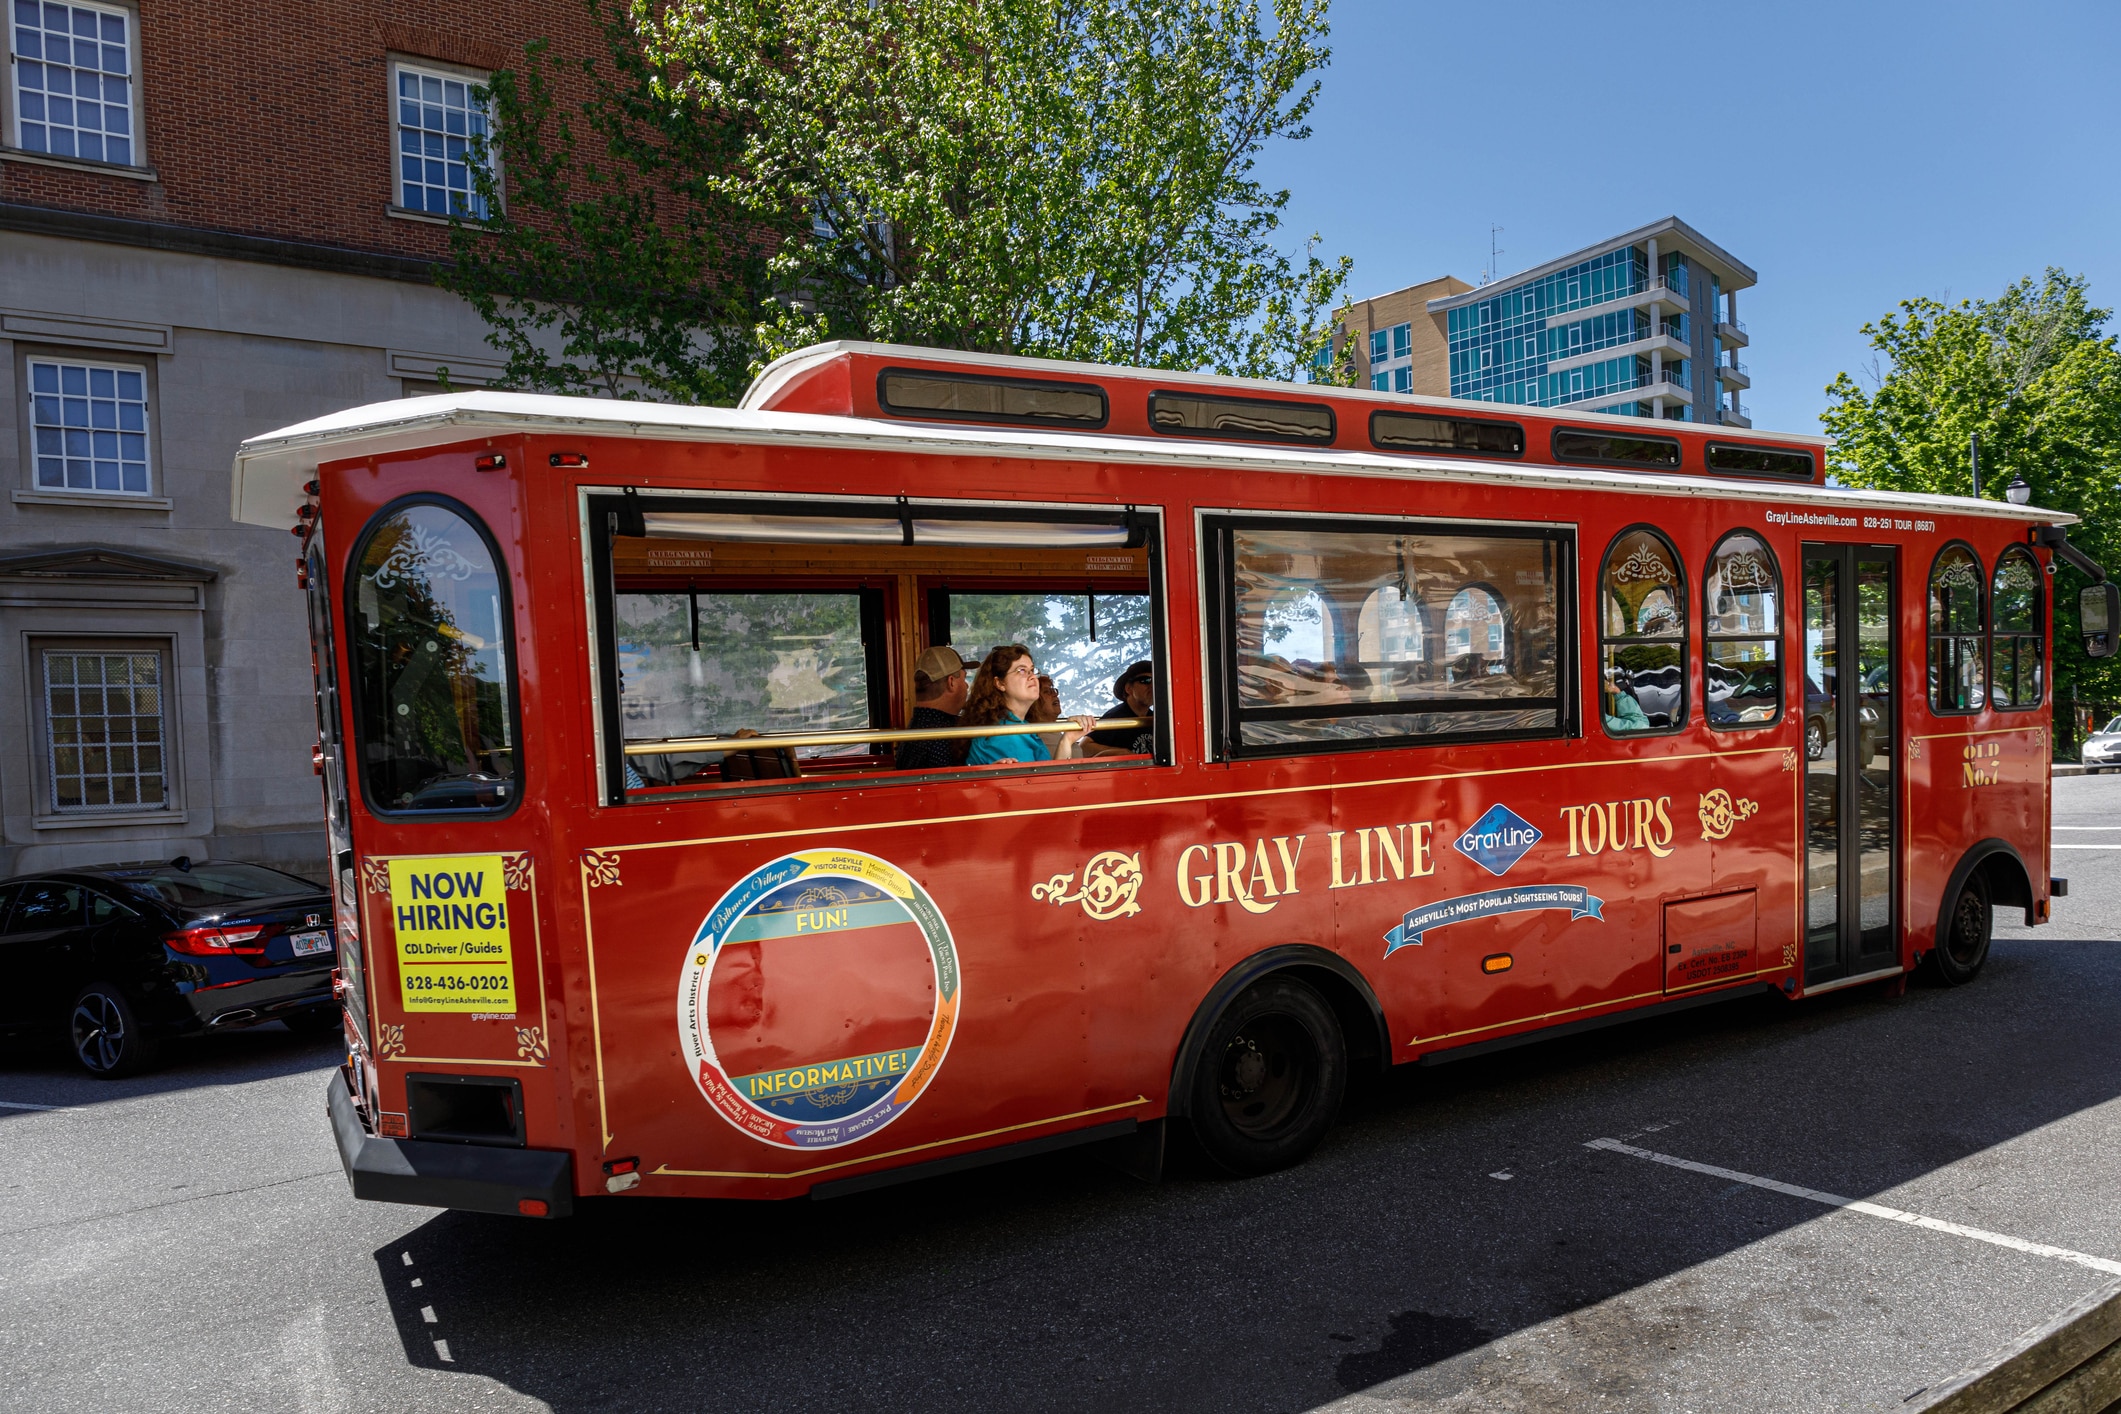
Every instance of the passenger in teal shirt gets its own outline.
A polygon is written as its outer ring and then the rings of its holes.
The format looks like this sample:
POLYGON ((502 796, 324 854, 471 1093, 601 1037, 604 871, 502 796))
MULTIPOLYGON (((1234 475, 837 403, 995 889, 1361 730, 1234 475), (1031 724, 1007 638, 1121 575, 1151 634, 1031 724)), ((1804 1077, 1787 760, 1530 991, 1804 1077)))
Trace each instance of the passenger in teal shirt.
MULTIPOLYGON (((992 649, 982 662, 959 721, 960 727, 1025 723, 1027 713, 1038 703, 1041 690, 1036 666, 1027 647, 1009 643, 992 649)), ((1085 732, 1092 727, 1092 719, 1083 715, 1064 733, 1024 733, 974 738, 965 759, 970 765, 1029 764, 1076 757, 1085 732)))

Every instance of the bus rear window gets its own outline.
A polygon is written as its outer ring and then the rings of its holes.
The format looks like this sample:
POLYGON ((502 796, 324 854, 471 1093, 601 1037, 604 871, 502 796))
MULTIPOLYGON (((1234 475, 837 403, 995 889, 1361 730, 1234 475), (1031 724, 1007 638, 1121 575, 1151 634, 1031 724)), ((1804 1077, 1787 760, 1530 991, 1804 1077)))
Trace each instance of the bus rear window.
POLYGON ((1107 421, 1107 396, 1096 385, 905 370, 886 370, 878 376, 878 396, 883 409, 895 415, 989 422, 1098 428, 1107 421))
POLYGON ((1671 470, 1680 467, 1680 443, 1675 439, 1646 436, 1631 436, 1577 429, 1557 429, 1552 436, 1553 455, 1558 462, 1636 467, 1671 470))
POLYGON ((1713 471, 1772 476, 1809 480, 1814 476, 1816 468, 1812 454, 1800 450, 1711 442, 1706 449, 1706 466, 1713 471))
POLYGON ((1335 437, 1334 413, 1326 404, 1275 400, 1208 396, 1160 391, 1151 394, 1149 405, 1150 422, 1155 431, 1165 434, 1318 445, 1329 445, 1335 437))
MULTIPOLYGON (((874 678, 864 625, 867 590, 706 590, 616 594, 614 606, 624 739, 631 741, 730 738, 742 733, 775 734, 848 731, 871 727, 874 678)), ((722 753, 679 752, 628 757, 646 785, 681 781, 722 760, 722 753)), ((852 741, 839 745, 792 747, 798 759, 868 753, 868 743, 852 741)), ((753 774, 783 774, 765 752, 747 753, 768 769, 753 774)))
POLYGON ((468 511, 436 497, 387 508, 370 523, 354 553, 349 622, 358 770, 369 807, 381 813, 475 812, 499 813, 512 809, 516 798, 515 709, 512 688, 510 608, 491 545, 468 511))
POLYGON ((1386 450, 1436 451, 1518 456, 1525 450, 1524 430, 1520 424, 1495 420, 1425 416, 1393 412, 1376 412, 1371 415, 1370 434, 1373 446, 1386 450))

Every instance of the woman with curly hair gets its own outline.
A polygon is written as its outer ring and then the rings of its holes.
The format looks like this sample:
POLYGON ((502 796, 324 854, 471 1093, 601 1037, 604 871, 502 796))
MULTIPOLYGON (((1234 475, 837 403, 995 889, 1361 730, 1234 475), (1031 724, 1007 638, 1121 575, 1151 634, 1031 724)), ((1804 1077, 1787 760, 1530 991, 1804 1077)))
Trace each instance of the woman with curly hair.
MULTIPOLYGON (((1017 643, 995 646, 982 661, 958 722, 960 726, 980 726, 1028 722, 1042 694, 1039 676, 1029 649, 1017 643)), ((1083 736, 1093 725, 1091 717, 1076 717, 1076 726, 1060 737, 1058 747, 1048 745, 1047 734, 1031 733, 971 739, 965 759, 973 765, 1023 763, 1072 758, 1077 754, 1083 736)))

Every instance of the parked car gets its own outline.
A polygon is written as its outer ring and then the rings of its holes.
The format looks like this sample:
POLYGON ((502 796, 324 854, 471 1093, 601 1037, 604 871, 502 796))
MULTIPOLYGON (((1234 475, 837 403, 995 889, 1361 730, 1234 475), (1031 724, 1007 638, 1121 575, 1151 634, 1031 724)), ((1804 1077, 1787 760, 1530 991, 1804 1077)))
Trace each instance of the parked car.
POLYGON ((2090 771, 2121 767, 2121 716, 2117 716, 2086 737, 2080 749, 2080 762, 2090 771))
POLYGON ((0 882, 0 1033, 16 1039, 64 1033, 78 1061, 93 1075, 113 1079, 151 1064, 162 1040, 280 1020, 298 1032, 324 1034, 340 1027, 332 985, 335 950, 329 896, 316 884, 260 865, 179 859, 48 871, 0 882))
POLYGON ((1834 701, 1808 673, 1805 678, 1805 751, 1807 758, 1815 761, 1823 758, 1827 744, 1833 740, 1835 733, 1834 701))

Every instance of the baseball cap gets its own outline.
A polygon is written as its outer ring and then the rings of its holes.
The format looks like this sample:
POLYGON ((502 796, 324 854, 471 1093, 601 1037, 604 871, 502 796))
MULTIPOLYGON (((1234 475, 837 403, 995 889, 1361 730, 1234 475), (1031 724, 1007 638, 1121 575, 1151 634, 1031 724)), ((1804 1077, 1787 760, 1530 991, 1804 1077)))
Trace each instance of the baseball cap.
POLYGON ((964 662, 954 649, 947 645, 933 645, 920 652, 915 665, 916 674, 932 682, 939 682, 952 675, 964 671, 964 662))
POLYGON ((1135 662, 1125 670, 1113 684, 1113 695, 1124 701, 1126 689, 1130 683, 1153 677, 1153 667, 1150 661, 1144 660, 1135 662))

